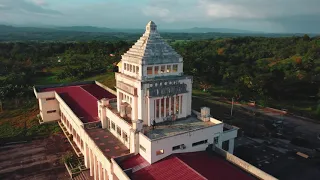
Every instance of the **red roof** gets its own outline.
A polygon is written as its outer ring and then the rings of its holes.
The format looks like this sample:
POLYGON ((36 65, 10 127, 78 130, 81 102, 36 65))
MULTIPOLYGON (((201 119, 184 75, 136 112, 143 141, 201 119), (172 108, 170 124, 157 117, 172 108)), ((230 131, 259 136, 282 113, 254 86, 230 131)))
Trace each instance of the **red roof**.
POLYGON ((71 109, 79 118, 81 121, 85 123, 90 122, 99 121, 98 116, 98 108, 97 101, 103 98, 115 98, 116 96, 99 86, 95 84, 85 84, 87 85, 72 86, 56 87, 50 88, 46 88, 41 90, 42 92, 55 91, 56 91, 65 102, 71 109))
POLYGON ((150 164, 146 165, 146 161, 142 156, 138 155, 131 157, 120 163, 123 170, 133 168, 133 173, 130 179, 142 179, 146 180, 151 179, 158 180, 192 180, 203 179, 226 180, 233 180, 237 179, 246 180, 253 180, 254 178, 250 175, 241 170, 228 162, 221 157, 217 155, 211 155, 208 153, 203 151, 203 152, 184 153, 178 154, 174 154, 155 163, 151 165, 150 164), (139 165, 144 168, 139 170, 139 165))

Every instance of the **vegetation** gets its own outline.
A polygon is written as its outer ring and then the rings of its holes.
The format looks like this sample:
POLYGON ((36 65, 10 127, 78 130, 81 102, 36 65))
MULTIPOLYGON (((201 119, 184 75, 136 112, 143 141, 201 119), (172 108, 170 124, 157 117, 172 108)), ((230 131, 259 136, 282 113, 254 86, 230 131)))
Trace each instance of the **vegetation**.
MULTIPOLYGON (((258 37, 244 37, 204 40, 179 40, 172 34, 168 41, 184 58, 184 70, 186 74, 194 76, 195 95, 205 96, 209 95, 230 98, 234 98, 238 101, 248 101, 253 100, 262 105, 288 109, 305 116, 320 117, 320 106, 318 101, 320 94, 320 38, 307 36, 301 37, 268 38, 258 37)), ((0 138, 4 138, 20 136, 35 136, 56 132, 56 126, 50 125, 38 126, 36 118, 37 108, 32 89, 35 84, 51 84, 85 80, 97 80, 110 87, 115 86, 114 76, 112 72, 115 64, 121 59, 121 55, 131 47, 132 42, 122 41, 105 42, 99 41, 84 42, 12 42, 0 43, 0 99, 3 103, 3 111, 0 115, 0 138)), ((181 37, 178 33, 176 37, 181 37)))

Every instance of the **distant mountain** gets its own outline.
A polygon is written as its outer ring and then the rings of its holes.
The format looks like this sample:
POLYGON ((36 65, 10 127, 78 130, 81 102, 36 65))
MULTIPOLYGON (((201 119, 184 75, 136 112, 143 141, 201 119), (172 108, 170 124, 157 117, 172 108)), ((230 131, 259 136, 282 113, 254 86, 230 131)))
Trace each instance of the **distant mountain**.
POLYGON ((213 33, 211 32, 218 33, 243 33, 247 34, 256 33, 264 33, 262 32, 258 32, 246 30, 233 29, 225 28, 205 28, 193 27, 195 28, 185 29, 178 29, 162 30, 165 32, 175 32, 192 33, 213 33))
POLYGON ((86 26, 72 26, 68 27, 57 27, 54 29, 65 31, 69 31, 86 32, 118 32, 113 29, 100 27, 86 26))

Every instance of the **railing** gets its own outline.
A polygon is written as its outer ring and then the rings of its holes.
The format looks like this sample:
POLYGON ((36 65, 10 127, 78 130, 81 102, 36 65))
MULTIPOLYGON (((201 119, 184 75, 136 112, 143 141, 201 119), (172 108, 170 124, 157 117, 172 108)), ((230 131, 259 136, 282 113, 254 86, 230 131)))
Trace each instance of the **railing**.
POLYGON ((100 128, 102 126, 101 121, 96 121, 94 122, 84 123, 84 128, 87 129, 93 129, 100 128))
POLYGON ((260 179, 269 180, 276 180, 278 179, 268 174, 252 165, 241 159, 225 151, 224 150, 217 147, 215 147, 214 150, 216 153, 224 157, 226 160, 239 167, 251 174, 255 176, 260 179))

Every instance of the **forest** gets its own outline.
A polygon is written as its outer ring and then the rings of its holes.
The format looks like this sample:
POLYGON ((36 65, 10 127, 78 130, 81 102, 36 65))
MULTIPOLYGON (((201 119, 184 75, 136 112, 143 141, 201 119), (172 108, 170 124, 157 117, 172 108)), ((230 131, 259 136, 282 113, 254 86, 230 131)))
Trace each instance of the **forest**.
MULTIPOLYGON (((302 37, 230 37, 213 39, 183 40, 175 40, 171 37, 168 41, 178 53, 184 57, 184 73, 194 76, 194 88, 200 90, 209 92, 213 96, 222 96, 228 98, 234 98, 238 101, 254 101, 263 106, 276 106, 283 103, 285 107, 291 107, 302 115, 320 118, 319 98, 320 94, 320 38, 306 35, 302 37)), ((59 83, 82 80, 91 77, 112 72, 115 64, 121 59, 121 55, 131 47, 134 41, 114 40, 116 41, 62 42, 0 42, 0 100, 5 101, 25 97, 32 97, 32 87, 36 84, 42 84, 59 83)))

